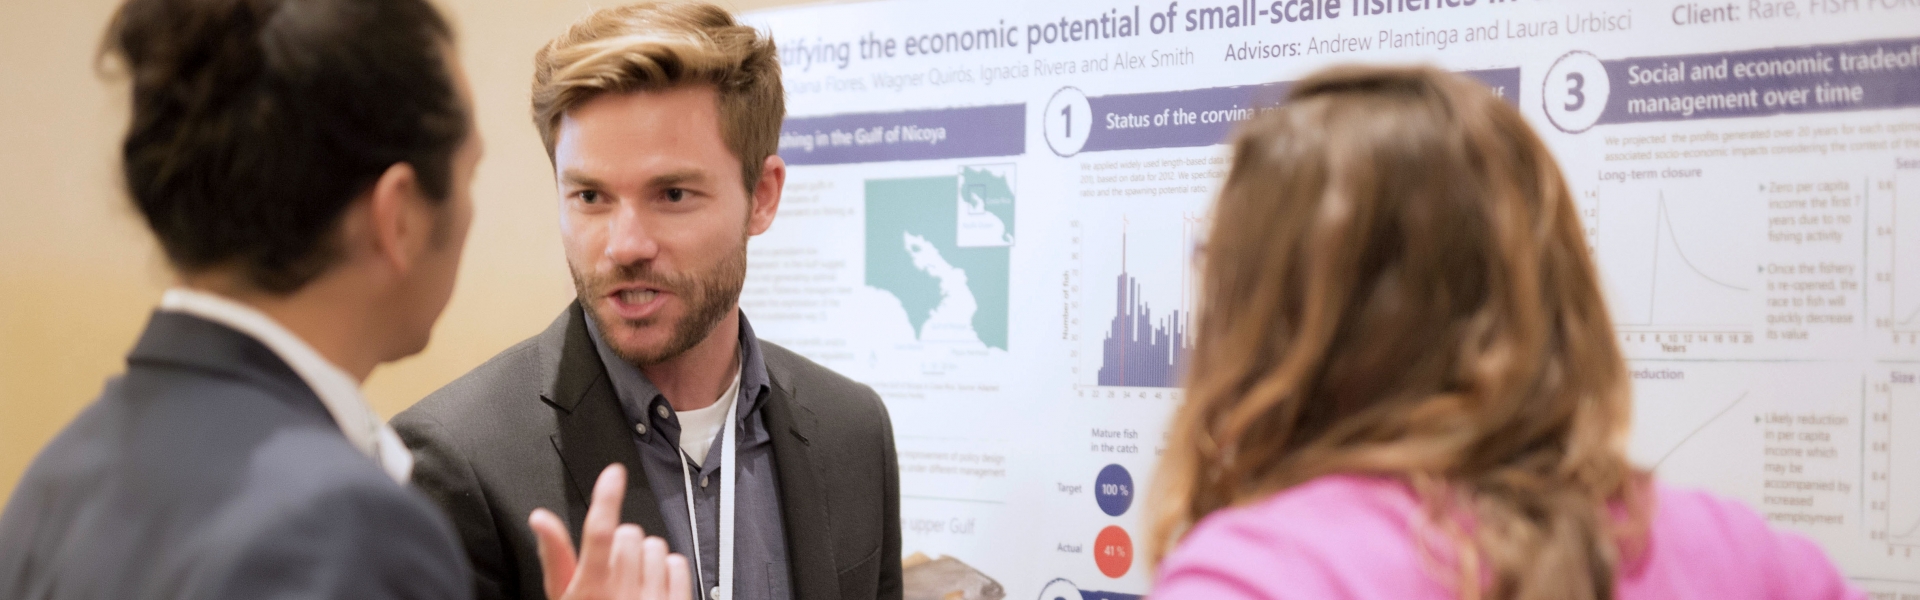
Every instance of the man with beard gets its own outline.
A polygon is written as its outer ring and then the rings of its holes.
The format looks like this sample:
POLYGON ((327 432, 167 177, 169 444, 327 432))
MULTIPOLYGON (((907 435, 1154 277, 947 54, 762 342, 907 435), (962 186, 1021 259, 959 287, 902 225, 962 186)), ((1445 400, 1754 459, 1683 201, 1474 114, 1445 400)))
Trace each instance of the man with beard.
POLYGON ((718 7, 702 3, 648 3, 601 10, 586 17, 536 53, 533 116, 555 169, 562 237, 578 296, 544 332, 515 345, 395 418, 393 424, 419 457, 414 480, 449 512, 473 565, 480 599, 541 598, 538 537, 517 523, 535 506, 565 509, 536 519, 534 529, 578 528, 593 475, 611 463, 633 465, 623 517, 665 535, 674 551, 689 556, 698 595, 706 600, 895 599, 902 597, 897 465, 888 415, 875 392, 783 348, 760 340, 738 307, 749 237, 767 231, 777 213, 786 169, 775 151, 785 105, 774 43, 718 7))

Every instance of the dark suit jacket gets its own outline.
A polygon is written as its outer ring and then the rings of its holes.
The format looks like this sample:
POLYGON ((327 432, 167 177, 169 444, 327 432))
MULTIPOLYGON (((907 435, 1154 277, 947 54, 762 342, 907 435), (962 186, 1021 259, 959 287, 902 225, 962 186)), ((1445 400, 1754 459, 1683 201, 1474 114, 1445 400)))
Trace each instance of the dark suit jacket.
POLYGON ((471 595, 469 574, 452 531, 432 503, 393 481, 374 461, 352 447, 315 394, 267 347, 238 331, 190 315, 156 312, 128 360, 128 370, 41 452, 14 492, 0 520, 0 599, 296 598, 301 599, 455 599, 471 595))
MULTIPOLYGON (((626 419, 587 329, 581 308, 575 303, 542 333, 513 346, 394 418, 393 424, 419 459, 414 481, 448 511, 467 550, 479 599, 544 599, 535 541, 526 523, 534 508, 549 508, 569 523, 577 542, 594 481, 609 463, 628 465, 629 482, 621 518, 654 533, 666 530, 626 419)), ((898 600, 902 594, 897 463, 889 418, 873 390, 764 340, 760 344, 772 384, 763 408, 766 428, 771 433, 795 600, 898 600)), ((690 556, 691 548, 672 548, 690 556)))

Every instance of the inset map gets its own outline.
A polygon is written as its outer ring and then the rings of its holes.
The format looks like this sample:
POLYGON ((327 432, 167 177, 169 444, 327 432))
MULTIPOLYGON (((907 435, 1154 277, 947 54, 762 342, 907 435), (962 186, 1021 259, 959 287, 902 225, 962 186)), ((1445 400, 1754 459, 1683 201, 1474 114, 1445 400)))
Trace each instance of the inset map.
POLYGON ((958 205, 958 246, 965 247, 1011 246, 1014 240, 1014 164, 963 167, 960 176, 960 201, 958 205))

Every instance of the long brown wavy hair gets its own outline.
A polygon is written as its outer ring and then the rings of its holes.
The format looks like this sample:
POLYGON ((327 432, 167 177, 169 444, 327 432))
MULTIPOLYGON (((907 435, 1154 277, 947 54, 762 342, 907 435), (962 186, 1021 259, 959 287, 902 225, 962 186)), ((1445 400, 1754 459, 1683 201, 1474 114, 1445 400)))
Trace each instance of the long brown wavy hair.
POLYGON ((1647 520, 1646 476, 1628 463, 1622 447, 1630 413, 1627 373, 1568 187, 1547 149, 1519 114, 1481 84, 1431 68, 1346 66, 1324 70, 1294 85, 1286 103, 1247 122, 1235 142, 1231 170, 1217 201, 1201 267, 1199 311, 1186 388, 1153 489, 1148 555, 1155 564, 1203 517, 1222 508, 1250 503, 1325 474, 1360 474, 1393 477, 1409 484, 1427 508, 1423 546, 1436 575, 1466 598, 1610 599, 1620 557, 1637 551, 1647 520))

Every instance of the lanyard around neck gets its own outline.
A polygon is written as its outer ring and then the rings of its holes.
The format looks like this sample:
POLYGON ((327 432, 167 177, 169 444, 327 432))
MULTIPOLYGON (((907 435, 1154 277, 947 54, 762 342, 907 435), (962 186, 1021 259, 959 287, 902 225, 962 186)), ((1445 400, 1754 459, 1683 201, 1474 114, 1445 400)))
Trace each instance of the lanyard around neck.
MULTIPOLYGON (((722 476, 720 498, 718 565, 717 585, 709 591, 703 590, 702 598, 709 600, 728 600, 732 597, 734 561, 734 532, 737 489, 737 436, 731 434, 741 428, 734 420, 739 401, 737 395, 729 404, 717 442, 722 445, 720 469, 722 476)), ((700 590, 704 581, 704 570, 691 473, 689 466, 691 458, 681 449, 681 465, 690 532, 693 542, 696 588, 700 590)))

